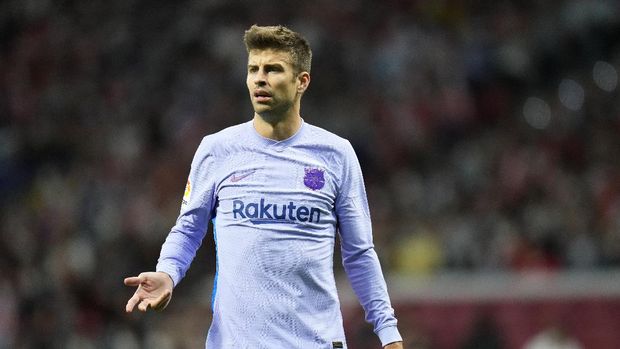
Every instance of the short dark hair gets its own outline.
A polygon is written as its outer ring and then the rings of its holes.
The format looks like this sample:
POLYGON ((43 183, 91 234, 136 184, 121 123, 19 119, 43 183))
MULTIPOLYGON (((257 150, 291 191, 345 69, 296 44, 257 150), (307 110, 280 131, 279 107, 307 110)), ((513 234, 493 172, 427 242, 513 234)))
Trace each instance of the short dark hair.
POLYGON ((264 26, 252 25, 249 29, 245 31, 244 42, 248 53, 252 50, 259 50, 272 49, 289 53, 292 59, 292 64, 297 74, 303 71, 310 72, 311 68, 312 52, 307 40, 298 33, 293 31, 288 28, 281 25, 273 26, 264 26))

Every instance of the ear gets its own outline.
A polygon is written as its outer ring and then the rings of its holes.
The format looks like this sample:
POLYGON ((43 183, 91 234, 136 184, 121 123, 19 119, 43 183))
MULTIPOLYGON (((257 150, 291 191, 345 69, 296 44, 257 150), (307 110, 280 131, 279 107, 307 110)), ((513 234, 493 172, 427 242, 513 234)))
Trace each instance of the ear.
POLYGON ((303 94, 309 86, 311 78, 309 73, 304 71, 304 72, 299 73, 297 79, 298 79, 298 83, 297 92, 301 94, 303 94))

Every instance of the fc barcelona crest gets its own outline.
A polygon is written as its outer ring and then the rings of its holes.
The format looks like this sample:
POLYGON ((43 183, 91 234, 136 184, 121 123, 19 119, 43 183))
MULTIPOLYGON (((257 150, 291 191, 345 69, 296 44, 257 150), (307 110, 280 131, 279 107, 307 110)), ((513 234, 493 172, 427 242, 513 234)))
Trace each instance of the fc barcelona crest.
POLYGON ((320 169, 316 168, 305 168, 304 185, 309 188, 313 190, 317 190, 322 189, 325 183, 324 171, 320 169))

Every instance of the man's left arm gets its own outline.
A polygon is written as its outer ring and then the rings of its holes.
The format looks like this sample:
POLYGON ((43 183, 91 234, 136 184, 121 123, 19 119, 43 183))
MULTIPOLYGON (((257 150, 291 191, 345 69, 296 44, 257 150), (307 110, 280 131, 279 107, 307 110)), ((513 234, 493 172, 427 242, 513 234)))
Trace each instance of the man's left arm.
POLYGON ((367 321, 371 323, 384 348, 393 349, 402 348, 402 338, 397 328, 397 320, 390 302, 387 287, 373 243, 370 215, 360 166, 352 146, 349 143, 343 164, 343 171, 336 205, 343 263, 346 272, 352 287, 365 311, 367 321))

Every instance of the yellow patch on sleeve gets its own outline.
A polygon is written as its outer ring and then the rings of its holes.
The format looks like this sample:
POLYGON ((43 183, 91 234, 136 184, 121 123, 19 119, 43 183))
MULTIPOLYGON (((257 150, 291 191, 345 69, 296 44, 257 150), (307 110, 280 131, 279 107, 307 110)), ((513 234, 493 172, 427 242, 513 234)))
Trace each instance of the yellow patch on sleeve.
POLYGON ((188 200, 190 195, 191 190, 191 186, 189 178, 188 180, 185 189, 184 195, 183 198, 184 200, 188 200))

